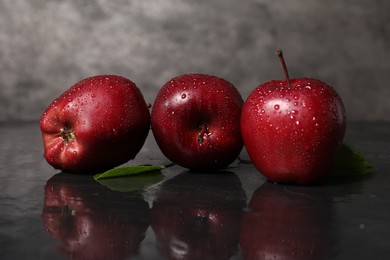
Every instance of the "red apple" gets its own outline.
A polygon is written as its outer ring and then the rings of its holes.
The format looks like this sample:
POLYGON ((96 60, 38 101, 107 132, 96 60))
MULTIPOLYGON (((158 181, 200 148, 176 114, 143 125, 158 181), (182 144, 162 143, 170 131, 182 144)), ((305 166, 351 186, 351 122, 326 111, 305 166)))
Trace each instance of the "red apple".
POLYGON ((151 212, 151 225, 156 236, 160 252, 166 259, 228 259, 238 251, 241 214, 246 204, 246 196, 239 179, 234 173, 222 172, 217 174, 201 173, 194 174, 187 172, 184 174, 180 174, 162 184, 156 193, 151 212))
POLYGON ((60 252, 74 259, 126 259, 138 253, 139 245, 143 240, 150 221, 150 212, 148 203, 141 197, 132 193, 124 193, 112 191, 96 182, 91 176, 61 173, 55 175, 46 182, 42 216, 42 221, 45 228, 56 240, 60 239, 61 243, 56 243, 60 252))
POLYGON ((106 170, 124 163, 135 157, 142 147, 150 129, 150 116, 148 107, 140 91, 132 81, 123 77, 114 75, 100 75, 85 79, 76 84, 66 91, 51 103, 40 119, 40 125, 44 146, 44 156, 50 165, 57 169, 68 172, 87 173, 106 170))
POLYGON ((220 78, 203 74, 186 74, 174 78, 167 82, 158 93, 151 112, 151 127, 157 143, 164 155, 173 162, 179 165, 190 169, 203 170, 217 169, 226 167, 236 159, 243 147, 243 143, 240 130, 240 117, 243 101, 240 94, 232 84, 220 78))
POLYGON ((346 115, 344 106, 340 97, 332 87, 319 80, 307 78, 289 79, 288 72, 281 51, 277 51, 282 63, 287 80, 274 80, 260 85, 249 95, 242 109, 241 122, 241 130, 247 151, 256 168, 271 181, 278 182, 292 182, 300 184, 308 184, 319 180, 329 175, 337 152, 344 136, 346 124, 346 115))

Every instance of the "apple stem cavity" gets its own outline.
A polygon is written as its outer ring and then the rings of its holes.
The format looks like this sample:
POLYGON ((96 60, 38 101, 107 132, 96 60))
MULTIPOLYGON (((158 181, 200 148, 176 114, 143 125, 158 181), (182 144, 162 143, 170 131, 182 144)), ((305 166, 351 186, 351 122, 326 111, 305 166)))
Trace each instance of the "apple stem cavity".
POLYGON ((286 78, 286 83, 287 81, 288 86, 290 86, 290 80, 289 76, 288 71, 285 60, 284 61, 283 53, 281 49, 278 49, 276 53, 279 58, 283 68, 284 73, 286 78))
POLYGON ((211 135, 210 134, 208 130, 208 125, 205 123, 201 123, 199 127, 199 135, 197 139, 197 141, 199 144, 203 143, 204 139, 204 135, 205 136, 211 135))
POLYGON ((68 143, 75 138, 74 134, 72 130, 67 128, 62 128, 60 132, 62 138, 64 139, 65 143, 68 143))

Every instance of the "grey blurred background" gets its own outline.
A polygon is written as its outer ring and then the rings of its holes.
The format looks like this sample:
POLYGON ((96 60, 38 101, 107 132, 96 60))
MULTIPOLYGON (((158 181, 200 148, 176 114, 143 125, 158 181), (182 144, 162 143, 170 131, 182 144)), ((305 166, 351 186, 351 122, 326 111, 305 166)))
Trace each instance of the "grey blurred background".
POLYGON ((282 69, 274 52, 278 47, 283 49, 291 77, 311 77, 321 79, 334 87, 344 100, 349 120, 390 120, 390 1, 384 0, 279 0, 213 0, 119 0, 115 1, 105 0, 0 0, 0 121, 37 121, 50 102, 73 84, 87 77, 99 74, 117 74, 127 77, 136 83, 143 93, 147 102, 152 103, 162 85, 172 77, 185 73, 195 72, 216 75, 233 83, 240 91, 244 99, 259 84, 272 79, 284 79, 282 69))

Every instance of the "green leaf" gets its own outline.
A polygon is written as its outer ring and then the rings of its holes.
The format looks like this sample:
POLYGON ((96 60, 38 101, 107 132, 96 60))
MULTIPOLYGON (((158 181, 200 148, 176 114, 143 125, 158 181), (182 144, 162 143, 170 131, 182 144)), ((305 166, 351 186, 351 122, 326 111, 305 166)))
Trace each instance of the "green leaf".
POLYGON ((342 143, 340 149, 336 158, 335 165, 331 176, 361 176, 370 174, 376 171, 368 162, 365 158, 363 154, 350 144, 342 143))
POLYGON ((165 166, 159 166, 143 165, 140 165, 136 166, 127 166, 114 168, 105 172, 98 174, 94 175, 94 179, 97 180, 110 178, 125 177, 123 176, 135 175, 143 173, 158 171, 165 168, 165 166))
POLYGON ((140 190, 153 185, 163 180, 164 176, 159 169, 147 172, 143 172, 143 174, 139 174, 140 172, 135 173, 135 175, 130 176, 126 176, 111 178, 112 177, 107 178, 103 178, 97 179, 98 182, 112 190, 116 191, 125 192, 129 192, 133 191, 140 190))

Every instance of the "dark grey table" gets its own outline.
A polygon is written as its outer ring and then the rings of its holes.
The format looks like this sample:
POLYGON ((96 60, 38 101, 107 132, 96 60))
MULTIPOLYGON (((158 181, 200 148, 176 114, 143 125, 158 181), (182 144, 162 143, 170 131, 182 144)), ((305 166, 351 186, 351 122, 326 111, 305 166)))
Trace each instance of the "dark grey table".
MULTIPOLYGON (((164 178, 161 182, 141 190, 126 192, 114 191, 96 182, 89 176, 79 176, 60 173, 49 166, 44 159, 38 123, 0 124, 0 259, 66 259, 70 257, 84 259, 302 259, 386 259, 390 254, 390 123, 349 123, 345 140, 361 150, 377 172, 369 177, 334 180, 322 185, 303 187, 291 185, 277 185, 269 183, 249 164, 235 163, 222 173, 191 173, 178 166, 172 166, 162 171, 164 178)), ((135 160, 127 164, 167 164, 168 162, 160 152, 150 134, 144 147, 135 160)), ((247 156, 243 150, 242 158, 247 156)))

